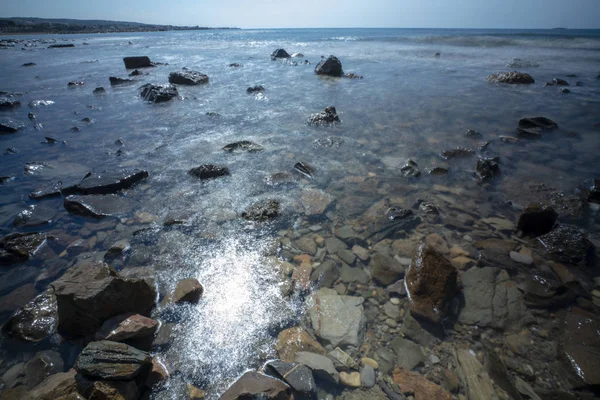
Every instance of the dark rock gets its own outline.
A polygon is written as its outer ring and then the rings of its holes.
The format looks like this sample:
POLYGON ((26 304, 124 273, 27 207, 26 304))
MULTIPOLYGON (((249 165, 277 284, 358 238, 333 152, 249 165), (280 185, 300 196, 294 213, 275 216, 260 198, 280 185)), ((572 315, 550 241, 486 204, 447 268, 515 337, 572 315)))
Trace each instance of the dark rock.
POLYGON ((6 109, 13 108, 17 107, 21 105, 20 101, 12 97, 8 97, 2 96, 4 97, 0 97, 0 109, 6 109))
POLYGON ((246 93, 251 94, 257 93, 261 93, 265 90, 263 86, 255 86, 253 87, 249 87, 246 89, 246 93))
POLYGON ((323 263, 313 270, 310 277, 311 281, 316 282, 319 287, 327 287, 329 288, 333 286, 335 282, 339 279, 340 273, 338 266, 334 260, 328 259, 323 262, 323 263))
POLYGON ((132 200, 114 195, 70 195, 65 198, 63 203, 66 210, 73 214, 101 219, 107 216, 119 216, 130 210, 133 205, 132 200))
POLYGON ((441 156, 445 159, 450 159, 466 157, 471 156, 474 152, 470 149, 461 147, 457 147, 452 149, 442 151, 441 156))
POLYGON ((176 87, 172 85, 160 85, 146 84, 140 87, 140 96, 146 101, 157 103, 169 101, 173 98, 178 96, 178 92, 176 87))
POLYGON ((59 321, 58 332, 69 339, 95 333, 101 326, 104 321, 112 317, 127 313, 135 313, 145 316, 149 316, 153 308, 156 295, 154 287, 144 280, 120 278, 108 265, 102 263, 95 263, 91 264, 78 264, 72 267, 58 280, 50 284, 54 289, 58 306, 59 321))
POLYGON ((415 250, 411 264, 406 274, 405 280, 407 289, 411 302, 411 313, 416 314, 437 323, 441 321, 445 317, 448 304, 456 292, 457 288, 457 279, 458 273, 455 267, 449 261, 427 244, 422 243, 415 250))
POLYGON ((569 86, 569 83, 565 80, 558 78, 554 78, 552 82, 554 85, 563 86, 569 86))
POLYGON ((100 329, 95 333, 95 340, 106 340, 118 342, 123 342, 153 337, 158 327, 158 321, 138 314, 130 313, 126 313, 109 319, 105 321, 100 329))
POLYGON ((253 152, 262 151, 263 147, 253 142, 244 140, 232 143, 231 143, 223 147, 223 151, 224 150, 228 152, 242 151, 253 152))
POLYGON ((225 166, 218 166, 209 164, 205 164, 195 168, 189 169, 188 174, 201 179, 202 180, 214 179, 215 178, 230 175, 228 168, 225 166))
POLYGON ((0 176, 0 184, 4 184, 8 182, 13 180, 14 178, 14 176, 0 176))
POLYGON ((144 73, 136 69, 137 70, 132 71, 129 75, 130 76, 140 76, 144 75, 144 73))
POLYGON ((135 80, 126 78, 123 78, 111 76, 112 77, 109 77, 110 84, 114 86, 114 85, 118 85, 129 84, 135 82, 135 80))
POLYGON ((236 63, 232 63, 228 65, 228 67, 233 68, 238 68, 243 66, 242 64, 236 63))
POLYGON ((272 58, 290 58, 291 56, 285 50, 280 48, 281 49, 276 49, 271 55, 272 58))
POLYGON ((306 163, 301 161, 297 162, 294 166, 294 170, 301 174, 302 175, 312 180, 314 172, 314 169, 306 163))
POLYGON ((71 194, 76 192, 76 185, 64 187, 61 181, 54 181, 56 182, 51 182, 33 192, 29 194, 29 197, 33 199, 39 200, 47 198, 60 196, 62 194, 71 194))
POLYGON ((558 217, 558 215, 554 209, 550 206, 539 203, 530 203, 520 215, 517 225, 517 229, 523 232, 524 235, 537 236, 543 235, 551 231, 558 217))
POLYGON ((380 253, 375 253, 372 258, 370 263, 371 269, 371 273, 373 280, 385 286, 390 285, 402 278, 405 272, 404 267, 394 259, 380 253))
POLYGON ((575 383, 575 387, 583 388, 588 387, 598 387, 600 384, 600 322, 596 315, 577 308, 575 308, 567 314, 564 327, 564 332, 560 341, 559 352, 559 356, 566 369, 570 371, 573 375, 575 383))
POLYGON ((385 213, 386 217, 391 221, 403 219, 408 217, 412 215, 412 210, 400 208, 401 207, 390 207, 385 213))
POLYGON ((483 136, 481 133, 471 129, 470 129, 466 132, 465 136, 473 138, 482 138, 483 136))
POLYGON ((16 227, 34 227, 51 224, 53 220, 56 215, 56 210, 52 208, 47 207, 38 205, 31 205, 26 209, 20 212, 15 218, 13 224, 16 227))
POLYGON ((78 397, 75 378, 76 374, 75 370, 72 369, 67 372, 61 372, 51 375, 45 379, 28 393, 28 396, 25 397, 26 400, 80 400, 82 397, 78 397))
POLYGON ((222 116, 219 113, 215 112, 209 112, 205 113, 205 115, 211 118, 216 118, 222 116))
POLYGON ((245 373, 222 394, 219 400, 263 399, 286 400, 290 400, 293 398, 289 387, 284 383, 278 379, 272 378, 254 371, 249 371, 245 373))
POLYGON ((279 379, 284 381, 294 390, 302 394, 310 394, 316 391, 316 385, 311 371, 307 366, 299 364, 283 362, 284 361, 272 361, 266 364, 265 369, 279 379))
POLYGON ((134 400, 140 398, 140 390, 136 381, 130 380, 126 381, 120 380, 101 380, 91 379, 81 375, 76 375, 77 389, 81 396, 76 398, 68 398, 68 400, 93 399, 112 400, 134 400))
POLYGON ((196 85, 208 83, 209 77, 206 75, 199 72, 185 69, 187 70, 180 70, 182 71, 171 72, 168 79, 170 84, 191 85, 196 85))
POLYGON ((97 342, 92 342, 85 347, 77 359, 75 367, 78 373, 88 377, 110 380, 130 380, 140 375, 149 374, 151 367, 151 358, 148 353, 134 348, 126 344, 109 341, 99 341, 97 342))
POLYGON ((571 92, 569 89, 565 88, 561 88, 560 91, 562 93, 566 93, 564 94, 569 93, 571 92))
POLYGON ((301 351, 296 354, 295 362, 306 366, 311 369, 315 377, 329 382, 330 383, 339 383, 339 374, 335 368, 331 359, 323 355, 314 353, 301 351))
POLYGON ((498 164, 499 159, 496 157, 494 158, 479 158, 475 168, 476 172, 475 173, 477 177, 481 180, 485 180, 493 178, 499 175, 501 171, 498 164))
POLYGON ((576 299, 579 293, 584 293, 575 282, 571 282, 567 284, 563 284, 552 276, 541 276, 534 274, 522 280, 518 285, 519 288, 524 294, 523 298, 526 305, 530 308, 536 308, 555 309, 567 306, 573 303, 576 299))
POLYGON ((315 73, 319 75, 326 75, 336 77, 341 77, 344 73, 343 74, 342 64, 338 58, 332 55, 330 55, 327 59, 320 61, 315 68, 315 73))
POLYGON ((309 124, 322 125, 326 125, 335 123, 341 121, 336 111, 335 107, 329 106, 322 112, 310 115, 308 119, 309 124))
POLYGON ((55 333, 58 323, 58 318, 56 298, 51 290, 47 290, 26 304, 15 311, 2 328, 4 333, 11 337, 21 340, 31 342, 38 342, 47 338, 55 333))
POLYGON ((79 183, 75 189, 77 193, 86 195, 99 194, 114 194, 121 190, 129 188, 148 177, 148 173, 147 171, 135 169, 136 170, 124 170, 89 174, 79 183))
POLYGON ((595 251, 595 246, 589 241, 585 235, 576 228, 564 225, 561 225, 543 236, 539 236, 538 239, 548 253, 559 262, 571 265, 582 267, 590 265, 594 259, 595 251))
POLYGON ((49 46, 47 47, 49 48, 66 48, 75 47, 74 44, 53 44, 49 46))
POLYGON ((25 375, 28 389, 32 389, 40 383, 47 377, 55 373, 63 372, 64 368, 64 363, 59 353, 49 350, 41 351, 35 354, 35 356, 28 361, 25 366, 25 375))
POLYGON ((521 136, 526 137, 540 137, 545 130, 550 130, 558 128, 557 123, 545 117, 533 117, 529 118, 523 118, 519 120, 519 124, 517 129, 517 133, 521 136))
POLYGON ((430 169, 429 173, 432 175, 445 175, 449 172, 448 168, 442 167, 434 167, 430 169))
POLYGON ((127 57, 123 58, 123 59, 126 69, 134 69, 141 68, 154 67, 154 65, 147 56, 134 56, 130 57, 127 57))
POLYGON ((83 86, 84 84, 84 82, 82 81, 72 81, 68 82, 68 87, 72 87, 83 86))
POLYGON ((34 66, 37 64, 33 62, 27 62, 29 63, 25 63, 21 66, 23 67, 27 67, 34 66))
POLYGON ((600 180, 598 179, 593 179, 592 182, 591 186, 589 188, 587 196, 587 200, 591 202, 595 202, 600 203, 600 180))
POLYGON ((242 218, 253 221, 265 221, 276 218, 280 215, 280 203, 276 200, 265 200, 254 204, 247 208, 242 214, 242 218))
POLYGON ((406 165, 403 166, 400 171, 401 171, 402 176, 407 177, 419 177, 421 173, 418 167, 417 163, 410 159, 409 159, 406 165))
POLYGON ((7 118, 0 120, 0 134, 5 133, 14 133, 26 127, 23 123, 10 119, 5 119, 7 118))
POLYGON ((45 141, 41 143, 54 144, 56 143, 60 140, 47 136, 45 137, 45 141))
POLYGON ((17 148, 13 147, 9 147, 8 149, 7 147, 5 154, 7 155, 18 154, 19 152, 19 150, 17 148))
POLYGON ((515 71, 513 72, 509 72, 493 74, 487 77, 487 81, 491 83, 496 83, 519 84, 532 84, 536 82, 531 75, 515 71))
POLYGON ((93 93, 96 94, 102 94, 106 93, 106 91, 104 87, 98 87, 94 89, 93 93))
POLYGON ((26 261, 33 255, 37 253, 46 243, 46 235, 38 233, 14 233, 0 238, 0 265, 3 265, 26 261))

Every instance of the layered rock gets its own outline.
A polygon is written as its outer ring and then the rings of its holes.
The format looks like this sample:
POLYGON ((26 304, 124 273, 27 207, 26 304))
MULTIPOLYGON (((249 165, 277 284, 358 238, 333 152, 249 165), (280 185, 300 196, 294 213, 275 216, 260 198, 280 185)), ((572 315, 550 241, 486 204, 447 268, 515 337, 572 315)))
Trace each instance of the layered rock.
POLYGON ((151 368, 151 358, 148 353, 134 348, 126 344, 109 341, 104 341, 92 342, 83 349, 76 361, 75 368, 79 374, 92 378, 98 379, 115 380, 131 380, 140 375, 142 376, 142 381, 146 381, 144 375, 148 375, 151 368))
POLYGON ((117 316, 106 320, 97 332, 95 336, 96 340, 107 340, 117 342, 123 342, 133 340, 137 340, 152 337, 155 333, 158 327, 158 321, 138 314, 129 313, 117 316))

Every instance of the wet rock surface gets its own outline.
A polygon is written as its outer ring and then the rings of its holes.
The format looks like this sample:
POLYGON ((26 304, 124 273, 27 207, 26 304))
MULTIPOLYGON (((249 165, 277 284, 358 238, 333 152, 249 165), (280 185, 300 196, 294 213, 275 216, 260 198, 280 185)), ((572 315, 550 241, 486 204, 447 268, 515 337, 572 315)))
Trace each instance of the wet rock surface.
POLYGON ((576 228, 564 225, 560 225, 548 233, 539 237, 538 240, 543 246, 547 253, 560 262, 579 267, 585 267, 591 264, 595 257, 595 247, 583 233, 576 228))
POLYGON ((14 233, 0 238, 0 265, 7 265, 28 260, 33 255, 37 253, 46 243, 46 235, 38 233, 14 233))
POLYGON ((565 366, 573 375, 577 386, 596 386, 600 384, 600 322, 597 316, 575 307, 566 317, 563 334, 560 343, 560 354, 562 362, 565 366))
POLYGON ((319 62, 315 68, 315 73, 318 75, 325 75, 335 77, 341 77, 344 73, 343 74, 342 64, 340 60, 336 57, 331 55, 325 59, 323 59, 319 62))
POLYGON ((25 128, 25 125, 22 123, 11 119, 5 118, 1 119, 0 120, 0 134, 5 133, 14 133, 25 128))
POLYGON ((109 76, 109 81, 112 86, 124 85, 134 83, 135 81, 136 80, 125 78, 117 77, 111 76, 110 78, 109 76))
POLYGON ((129 380, 134 378, 141 374, 148 374, 151 367, 151 358, 148 353, 136 349, 125 344, 105 340, 105 341, 92 342, 85 347, 80 354, 75 365, 77 372, 87 377, 111 380, 129 380))
POLYGON ((550 206, 539 203, 530 203, 519 217, 517 224, 517 229, 521 231, 525 235, 539 236, 547 233, 551 231, 558 217, 558 213, 550 206))
POLYGON ((56 215, 56 210, 40 205, 31 205, 26 209, 20 212, 14 219, 13 224, 16 227, 37 227, 51 224, 56 215))
POLYGON ((310 124, 319 125, 327 125, 335 123, 341 121, 334 106, 329 106, 323 111, 319 113, 309 115, 308 121, 310 124))
POLYGON ((132 69, 152 67, 154 66, 149 57, 145 56, 132 56, 128 57, 122 58, 126 69, 132 69))
POLYGON ((521 136, 528 138, 535 138, 540 137, 545 131, 549 131, 558 128, 558 124, 550 119, 545 117, 531 117, 529 118, 524 118, 520 119, 518 124, 517 133, 521 136))
POLYGON ((131 202, 125 198, 114 195, 88 195, 84 196, 78 195, 69 195, 64 200, 64 206, 66 210, 75 215, 95 218, 100 219, 110 216, 117 216, 125 212, 129 211, 132 206, 131 202))
POLYGON ((247 208, 242 214, 242 218, 252 221, 264 222, 275 218, 280 215, 280 203, 276 200, 265 200, 254 204, 247 208))
POLYGON ((208 180, 213 179, 224 176, 230 175, 229 170, 226 166, 221 166, 206 164, 190 169, 188 172, 189 175, 199 178, 202 180, 208 180))
POLYGON ((28 342, 38 342, 47 338, 55 333, 58 323, 58 316, 56 299, 52 290, 47 290, 25 305, 16 310, 14 314, 7 321, 2 328, 5 333, 11 337, 28 342))
POLYGON ((244 140, 242 141, 234 142, 227 145, 223 147, 223 150, 229 152, 255 152, 262 151, 263 147, 251 141, 244 140))
POLYGON ((295 391, 307 395, 309 395, 316 392, 316 386, 311 369, 305 365, 293 363, 289 363, 278 361, 271 361, 266 366, 266 371, 273 373, 275 377, 284 381, 295 391))
POLYGON ((487 77, 486 80, 491 83, 521 84, 531 84, 535 83, 534 78, 528 74, 515 71, 513 72, 508 72, 493 74, 487 77))
POLYGON ((160 85, 146 84, 140 87, 140 96, 146 101, 154 103, 159 103, 166 102, 178 96, 177 88, 173 85, 160 85))
POLYGON ((168 79, 170 84, 189 85, 195 85, 206 84, 209 80, 208 76, 199 72, 185 69, 183 70, 170 73, 168 79))
POLYGON ((271 55, 272 58, 289 58, 291 57, 289 53, 284 49, 280 48, 281 49, 276 49, 271 55))
POLYGON ((496 177, 501 173, 497 158, 479 158, 475 167, 476 175, 480 180, 487 180, 496 177))
POLYGON ((129 188, 148 177, 148 172, 143 170, 136 170, 111 171, 96 173, 91 173, 84 177, 76 187, 72 189, 68 189, 67 192, 71 191, 80 194, 88 195, 95 194, 109 194, 116 193, 121 190, 129 188))

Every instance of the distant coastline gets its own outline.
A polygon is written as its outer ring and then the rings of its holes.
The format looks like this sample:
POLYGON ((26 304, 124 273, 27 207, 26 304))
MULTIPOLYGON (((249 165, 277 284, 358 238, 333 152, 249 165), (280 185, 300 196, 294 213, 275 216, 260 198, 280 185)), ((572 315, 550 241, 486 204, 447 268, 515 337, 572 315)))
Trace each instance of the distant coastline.
POLYGON ((36 18, 0 18, 0 34, 79 34, 133 32, 181 31, 196 30, 221 29, 240 29, 233 27, 211 27, 189 26, 160 25, 131 22, 100 20, 53 19, 36 18))

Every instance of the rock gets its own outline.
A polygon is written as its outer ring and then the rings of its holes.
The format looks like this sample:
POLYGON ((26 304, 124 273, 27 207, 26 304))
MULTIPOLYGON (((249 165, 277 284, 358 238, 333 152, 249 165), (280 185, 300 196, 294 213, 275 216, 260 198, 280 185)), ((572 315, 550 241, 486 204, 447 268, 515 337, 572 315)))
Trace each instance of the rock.
POLYGON ((60 354, 54 351, 48 350, 42 351, 35 354, 35 356, 28 361, 25 366, 25 375, 28 389, 32 389, 40 383, 47 377, 58 372, 63 372, 64 368, 64 364, 60 354))
POLYGON ((569 86, 569 83, 567 81, 560 78, 554 78, 552 82, 552 84, 560 86, 569 86))
POLYGON ((17 99, 14 98, 10 96, 4 96, 0 97, 0 109, 4 109, 15 108, 21 105, 21 102, 17 99))
POLYGON ((63 373, 58 373, 51 375, 45 379, 39 384, 31 390, 25 398, 25 400, 75 400, 78 398, 74 397, 67 397, 77 393, 76 383, 75 379, 76 371, 72 369, 63 373))
POLYGON ((476 325, 482 328, 490 327, 507 330, 512 328, 517 329, 521 326, 531 322, 532 317, 525 306, 520 292, 515 283, 511 281, 507 272, 493 267, 487 267, 479 268, 475 267, 465 272, 461 277, 463 285, 464 305, 459 314, 458 322, 469 325, 476 325))
POLYGON ((233 68, 239 68, 243 66, 243 64, 237 63, 232 63, 228 65, 228 67, 233 68))
POLYGON ((375 386, 376 380, 376 376, 375 369, 370 365, 365 365, 361 371, 360 374, 360 380, 361 386, 368 388, 375 386))
POLYGON ((293 362, 295 359, 298 352, 304 351, 324 355, 327 353, 323 347, 302 328, 298 327, 293 327, 280 332, 277 339, 276 348, 279 357, 282 361, 289 362, 293 362))
POLYGON ((135 381, 101 380, 94 380, 78 375, 76 378, 78 391, 83 394, 85 399, 115 399, 120 400, 139 399, 139 391, 140 391, 135 381))
POLYGON ((259 373, 255 371, 249 371, 245 373, 222 394, 219 400, 258 399, 290 400, 293 398, 290 389, 286 384, 279 380, 259 373))
POLYGON ((412 210, 406 209, 404 209, 400 207, 391 207, 386 210, 385 215, 390 221, 399 220, 404 219, 412 215, 412 210))
POLYGON ((449 302, 454 295, 457 289, 457 279, 458 273, 455 267, 445 258, 439 253, 427 244, 421 243, 415 250, 411 265, 407 271, 405 279, 408 295, 411 301, 411 312, 434 322, 440 322, 446 315, 446 310, 449 302))
POLYGON ((307 301, 308 312, 315 334, 323 340, 335 347, 342 345, 347 345, 359 347, 364 338, 366 327, 366 320, 363 310, 363 298, 350 296, 339 296, 335 290, 326 288, 322 288, 311 295, 307 301))
POLYGON ((406 296, 407 292, 406 291, 406 287, 404 283, 404 280, 402 279, 390 285, 386 288, 386 292, 390 294, 394 294, 399 296, 402 297, 406 296))
POLYGON ((564 327, 564 331, 560 339, 559 346, 559 358, 567 370, 571 372, 576 382, 574 386, 579 388, 592 387, 597 387, 600 383, 600 320, 593 314, 578 308, 574 308, 566 316, 564 327))
POLYGON ((57 303, 53 291, 50 289, 42 293, 25 305, 16 310, 1 329, 9 336, 21 340, 29 342, 39 342, 53 335, 56 331, 58 323, 57 303))
POLYGON ((515 71, 513 72, 508 72, 493 74, 487 77, 486 80, 491 83, 496 83, 519 84, 531 84, 535 83, 534 78, 528 74, 515 71))
POLYGON ((589 241, 585 235, 576 228, 564 225, 560 225, 549 233, 538 237, 538 241, 542 244, 548 254, 553 258, 559 262, 580 267, 585 267, 591 265, 595 255, 595 247, 593 243, 589 241))
POLYGON ((321 190, 317 189, 306 189, 302 191, 300 198, 300 202, 304 208, 306 214, 310 216, 315 215, 320 215, 324 214, 329 207, 335 200, 335 198, 329 194, 321 190))
POLYGON ((274 374, 274 376, 284 381, 295 391, 305 395, 310 395, 316 391, 316 386, 312 372, 309 367, 301 364, 290 363, 279 361, 271 361, 266 364, 265 370, 274 374))
POLYGON ((335 349, 328 353, 328 357, 332 360, 336 369, 340 371, 348 371, 352 369, 358 369, 357 363, 345 352, 338 347, 335 348, 335 349))
POLYGON ((107 340, 117 342, 121 342, 155 336, 154 335, 158 327, 158 321, 138 314, 129 313, 113 317, 105 321, 95 335, 95 340, 107 340))
POLYGON ((25 125, 22 123, 11 119, 5 118, 0 120, 0 134, 5 133, 14 133, 20 130, 25 128, 25 125))
POLYGON ((0 265, 6 265, 26 261, 32 256, 36 254, 46 243, 47 238, 46 235, 38 233, 13 233, 0 238, 0 265))
POLYGON ((140 96, 146 101, 157 103, 169 101, 173 98, 178 96, 178 92, 176 87, 172 85, 161 85, 145 84, 139 88, 140 92, 140 96))
POLYGON ((305 365, 311 369, 315 377, 339 384, 339 373, 335 368, 333 362, 327 357, 319 354, 301 351, 296 354, 295 362, 301 364, 305 365))
POLYGON ((276 49, 271 55, 272 58, 289 58, 291 57, 287 52, 286 50, 279 48, 281 49, 276 49))
POLYGON ((103 263, 86 264, 82 263, 72 267, 58 280, 50 284, 54 289, 58 306, 59 323, 58 330, 64 337, 71 338, 95 333, 101 326, 104 321, 112 317, 130 312, 148 316, 153 308, 156 295, 155 288, 144 280, 136 279, 125 279, 118 276, 115 271, 103 263))
POLYGON ((425 356, 420 346, 413 342, 403 338, 401 336, 397 336, 389 345, 396 355, 396 366, 403 368, 409 371, 424 363, 425 359, 425 356))
POLYGON ((430 175, 444 175, 448 174, 449 171, 448 168, 442 167, 434 167, 429 170, 430 175))
POLYGON ((138 76, 145 75, 144 73, 136 69, 130 73, 129 76, 138 76))
POLYGON ((49 48, 68 48, 75 47, 74 44, 53 44, 49 46, 47 47, 49 48))
POLYGON ((400 391, 404 394, 413 394, 415 400, 450 400, 452 399, 451 395, 442 388, 434 383, 429 381, 424 377, 418 374, 397 367, 393 372, 393 382, 400 387, 400 391))
POLYGON ((186 400, 201 400, 205 398, 207 393, 203 390, 193 385, 188 383, 187 386, 187 393, 186 400))
POLYGON ((130 57, 127 57, 123 58, 123 59, 126 69, 134 69, 141 68, 154 67, 155 65, 150 61, 149 57, 145 56, 134 56, 130 57))
POLYGON ((325 261, 319 266, 312 271, 311 276, 311 281, 318 283, 318 287, 325 287, 329 288, 333 286, 340 276, 340 272, 338 267, 335 261, 329 259, 325 261))
MULTIPOLYGON (((294 164, 294 170, 309 179, 312 179, 314 174, 314 169, 309 165, 305 162, 301 161, 294 164)), ((276 181, 281 181, 281 183, 291 183, 287 181, 289 177, 285 177, 285 173, 273 174, 269 179, 272 183, 270 184, 274 186, 276 181)))
POLYGON ((31 205, 26 209, 20 212, 14 219, 13 226, 18 227, 35 227, 39 226, 48 225, 52 223, 54 218, 56 215, 56 210, 44 206, 36 205, 31 205))
POLYGON ((520 253, 519 252, 511 251, 509 254, 510 258, 514 261, 518 263, 526 265, 530 265, 533 264, 534 260, 531 256, 520 253))
POLYGON ((263 86, 257 85, 258 86, 249 87, 246 89, 246 93, 248 94, 252 94, 261 93, 265 90, 263 86))
POLYGON ((83 86, 85 83, 82 81, 71 81, 69 82, 68 83, 68 87, 72 87, 83 86))
POLYGON ((170 73, 168 79, 169 83, 173 84, 186 85, 195 85, 206 84, 209 80, 208 76, 199 72, 185 69, 183 70, 170 73))
POLYGON ((56 102, 49 100, 34 100, 29 103, 29 107, 34 108, 41 107, 45 107, 53 105, 56 102))
POLYGON ((406 165, 403 166, 400 170, 403 177, 419 177, 421 173, 418 167, 417 163, 410 159, 409 159, 406 165))
POLYGON ((186 303, 190 303, 194 304, 198 303, 203 293, 203 287, 197 279, 193 278, 181 280, 177 283, 175 290, 169 298, 170 302, 177 304, 186 303))
POLYGON ((445 159, 453 159, 457 158, 468 157, 472 155, 473 151, 470 149, 462 147, 457 147, 455 148, 442 151, 441 156, 445 159))
POLYGON ((331 55, 326 59, 320 61, 315 68, 315 73, 318 75, 326 75, 336 77, 341 77, 344 73, 343 74, 342 64, 338 58, 332 55, 331 55))
POLYGON ((311 284, 310 276, 312 272, 312 265, 309 263, 301 263, 299 266, 295 267, 292 276, 292 280, 295 284, 295 289, 303 291, 308 291, 310 288, 310 282, 311 284))
POLYGON ((124 239, 117 242, 111 245, 104 255, 104 260, 111 260, 117 258, 121 256, 128 251, 131 247, 130 242, 124 239))
POLYGON ((496 157, 494 158, 479 158, 475 167, 476 175, 480 180, 485 180, 493 178, 499 175, 501 171, 498 164, 498 158, 496 157))
POLYGON ((551 231, 558 217, 558 213, 551 206, 540 203, 529 203, 519 217, 517 225, 517 229, 521 231, 524 235, 537 237, 538 236, 543 235, 551 231))
POLYGON ((75 366, 78 373, 87 377, 104 379, 109 380, 130 380, 135 378, 140 374, 145 381, 144 375, 148 375, 152 367, 152 360, 148 353, 134 348, 126 344, 109 341, 105 341, 92 342, 85 347, 78 357, 75 366))
POLYGON ((342 385, 350 387, 357 388, 361 386, 361 374, 358 372, 351 372, 349 373, 345 372, 341 372, 339 375, 339 381, 342 385))
POLYGON ((36 66, 37 64, 33 62, 30 62, 22 64, 22 67, 27 67, 36 66))
POLYGON ((150 388, 158 386, 164 383, 168 380, 170 376, 169 372, 164 364, 158 356, 152 357, 152 368, 146 381, 145 380, 145 385, 150 388))
POLYGON ((101 219, 107 216, 118 216, 129 210, 132 206, 131 201, 125 198, 114 195, 88 195, 84 196, 76 195, 70 195, 65 198, 63 203, 66 210, 73 214, 101 219))
POLYGON ((188 174, 201 179, 202 180, 207 180, 230 175, 229 170, 226 166, 220 166, 208 164, 203 165, 198 166, 200 167, 193 168, 188 171, 188 174))
POLYGON ((351 266, 352 265, 353 265, 356 260, 356 256, 352 251, 345 249, 338 252, 338 257, 347 264, 351 266))
POLYGON ((586 189, 587 195, 586 197, 589 202, 593 202, 600 203, 600 180, 598 179, 593 179, 591 184, 592 185, 587 188, 586 189))
POLYGON ((403 277, 405 272, 404 267, 394 259, 378 252, 373 255, 370 263, 372 279, 384 286, 389 286, 403 277))
POLYGON ((135 80, 131 79, 118 77, 110 76, 109 79, 110 84, 114 86, 119 85, 130 84, 135 82, 135 80))
POLYGON ((521 136, 531 138, 540 137, 544 131, 548 130, 552 130, 558 128, 557 122, 545 117, 531 117, 529 118, 523 118, 519 120, 519 124, 517 129, 517 133, 521 136))
POLYGON ((482 138, 483 136, 481 133, 471 129, 469 129, 465 134, 466 137, 475 138, 482 138))
POLYGON ((105 88, 103 87, 97 87, 93 90, 93 94, 97 94, 97 95, 101 94, 105 94, 106 92, 105 88))
POLYGON ((308 124, 321 125, 328 125, 333 124, 341 121, 334 106, 328 106, 324 111, 315 114, 311 114, 308 119, 308 124))
POLYGON ((246 209, 242 214, 242 218, 246 219, 246 220, 263 222, 278 217, 280 214, 280 205, 279 201, 275 200, 264 200, 253 204, 246 209))
POLYGON ((90 173, 73 189, 69 188, 68 191, 73 191, 83 195, 102 194, 111 194, 116 193, 122 190, 130 188, 137 183, 148 178, 148 172, 144 170, 134 169, 130 170, 121 170, 98 173, 90 173))
POLYGON ((458 368, 458 372, 463 384, 466 388, 469 400, 500 400, 494 389, 493 382, 484 368, 471 351, 466 349, 457 349, 455 352, 455 357, 458 368))
POLYGON ((244 151, 251 152, 255 152, 262 151, 263 147, 257 144, 246 140, 231 143, 223 147, 223 150, 229 152, 244 151))

